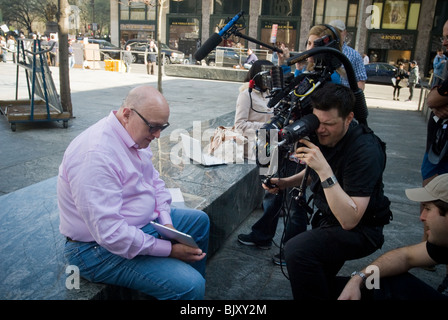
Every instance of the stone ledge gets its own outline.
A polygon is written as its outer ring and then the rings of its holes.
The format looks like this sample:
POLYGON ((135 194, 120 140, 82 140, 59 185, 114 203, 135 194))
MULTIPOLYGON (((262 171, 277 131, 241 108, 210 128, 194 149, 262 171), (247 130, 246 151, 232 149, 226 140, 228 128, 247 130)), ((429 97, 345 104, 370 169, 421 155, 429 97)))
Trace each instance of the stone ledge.
MULTIPOLYGON (((67 274, 63 251, 65 239, 59 232, 59 216, 56 190, 57 176, 0 197, 2 205, 2 215, 0 215, 0 244, 2 248, 2 257, 0 261, 0 299, 11 300, 78 300, 111 299, 137 297, 142 299, 142 294, 112 286, 91 283, 81 279, 80 289, 67 290, 66 285, 67 274)), ((229 164, 224 166, 208 167, 189 163, 173 166, 169 160, 170 151, 177 141, 170 141, 170 137, 161 138, 160 152, 156 143, 153 147, 154 157, 153 162, 169 188, 180 188, 184 196, 187 207, 203 210, 209 215, 211 223, 209 251, 209 256, 213 255, 220 247, 231 233, 245 220, 254 209, 260 206, 263 196, 263 191, 259 182, 258 169, 255 164, 229 164)), ((213 128, 219 125, 229 126, 232 122, 234 112, 204 124, 204 128, 213 128)))
POLYGON ((213 67, 198 65, 187 65, 171 64, 164 67, 164 71, 167 76, 185 77, 202 79, 227 81, 244 82, 246 75, 248 70, 242 69, 237 69, 221 67, 213 67))

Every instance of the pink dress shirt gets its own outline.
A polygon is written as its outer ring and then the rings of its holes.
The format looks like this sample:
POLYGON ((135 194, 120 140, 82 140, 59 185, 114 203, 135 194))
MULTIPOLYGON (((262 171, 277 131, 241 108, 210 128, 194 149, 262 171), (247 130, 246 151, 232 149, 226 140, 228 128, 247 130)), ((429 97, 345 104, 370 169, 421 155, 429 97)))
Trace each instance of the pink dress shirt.
POLYGON ((168 256, 171 251, 171 242, 153 237, 145 233, 140 229, 156 218, 160 224, 172 224, 170 213, 171 195, 151 162, 152 154, 150 147, 137 150, 137 146, 115 115, 116 111, 112 111, 109 116, 101 120, 83 132, 71 142, 66 151, 59 169, 57 188, 60 217, 60 233, 74 240, 84 242, 96 242, 114 254, 130 259, 138 255, 168 256))

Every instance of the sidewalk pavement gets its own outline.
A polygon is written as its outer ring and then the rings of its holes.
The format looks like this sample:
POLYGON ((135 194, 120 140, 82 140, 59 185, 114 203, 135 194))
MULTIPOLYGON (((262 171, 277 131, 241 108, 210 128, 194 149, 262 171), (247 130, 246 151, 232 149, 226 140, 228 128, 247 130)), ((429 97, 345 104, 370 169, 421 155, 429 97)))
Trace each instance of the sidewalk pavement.
MULTIPOLYGON (((141 84, 148 84, 157 87, 157 77, 145 74, 145 65, 134 65, 130 74, 98 70, 71 69, 70 76, 74 119, 70 119, 68 128, 64 129, 60 122, 18 124, 16 133, 11 131, 7 119, 3 116, 0 122, 0 195, 9 193, 46 179, 56 176, 64 151, 71 140, 89 126, 105 116, 113 109, 117 109, 130 89, 141 84)), ((426 140, 426 123, 417 106, 418 93, 412 102, 392 101, 393 87, 367 84, 365 92, 366 99, 369 110, 368 124, 387 144, 388 161, 384 177, 385 190, 391 201, 394 219, 385 229, 385 243, 383 248, 368 258, 347 262, 341 270, 341 274, 347 275, 363 266, 380 254, 390 249, 420 241, 422 237, 422 225, 419 219, 419 205, 411 202, 405 197, 404 189, 421 185, 420 166, 426 140)), ((263 212, 258 209, 230 236, 223 247, 208 260, 206 299, 238 300, 243 299, 259 299, 280 300, 292 298, 289 282, 280 268, 272 263, 271 257, 278 252, 274 246, 270 251, 239 245, 236 239, 238 233, 248 233, 252 225, 263 212)), ((194 121, 208 120, 234 111, 239 88, 241 83, 170 77, 164 76, 162 90, 171 107, 170 121, 171 125, 162 135, 168 135, 175 129, 192 127, 194 121)), ((0 64, 0 100, 15 100, 16 66, 10 63, 0 64)), ((439 265, 434 273, 418 269, 411 271, 435 287, 442 281, 446 268, 439 265)), ((28 99, 24 71, 19 72, 19 98, 28 99)), ((51 67, 52 76, 59 92, 59 68, 51 67)), ((283 228, 281 221, 275 241, 278 245, 283 228)), ((407 90, 402 89, 402 100, 407 98, 407 90)))

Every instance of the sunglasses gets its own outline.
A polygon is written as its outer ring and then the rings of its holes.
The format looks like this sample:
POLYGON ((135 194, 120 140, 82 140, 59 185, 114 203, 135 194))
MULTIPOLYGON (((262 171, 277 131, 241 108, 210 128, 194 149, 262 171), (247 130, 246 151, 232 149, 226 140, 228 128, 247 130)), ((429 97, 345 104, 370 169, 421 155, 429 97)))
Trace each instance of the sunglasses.
POLYGON ((169 123, 163 124, 165 125, 158 126, 154 126, 149 123, 139 112, 132 108, 130 109, 135 112, 144 122, 149 128, 150 133, 154 134, 155 133, 160 130, 161 131, 165 130, 169 125, 169 123))

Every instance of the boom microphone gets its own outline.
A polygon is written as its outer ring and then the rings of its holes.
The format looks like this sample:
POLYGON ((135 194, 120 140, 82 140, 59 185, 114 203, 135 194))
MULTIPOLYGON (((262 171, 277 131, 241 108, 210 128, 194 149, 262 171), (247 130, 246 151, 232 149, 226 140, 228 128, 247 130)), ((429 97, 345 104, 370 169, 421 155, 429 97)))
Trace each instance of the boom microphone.
POLYGON ((230 20, 219 32, 220 33, 215 33, 195 52, 194 56, 195 60, 199 61, 203 59, 213 50, 219 45, 223 39, 222 38, 226 33, 237 21, 244 13, 244 11, 240 11, 237 15, 230 20))
POLYGON ((218 33, 214 33, 199 49, 195 52, 194 57, 197 61, 201 61, 203 59, 214 49, 221 43, 222 39, 222 38, 218 33))

